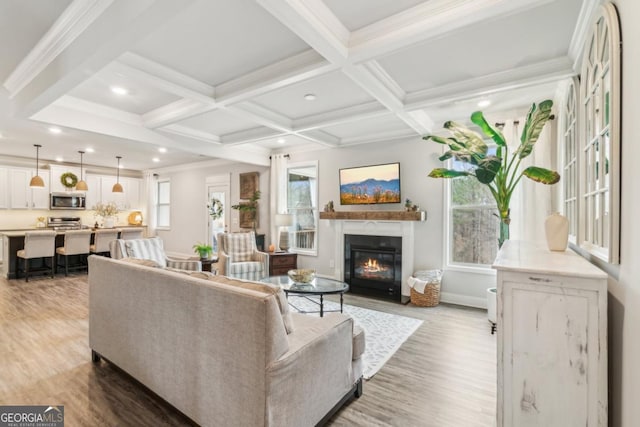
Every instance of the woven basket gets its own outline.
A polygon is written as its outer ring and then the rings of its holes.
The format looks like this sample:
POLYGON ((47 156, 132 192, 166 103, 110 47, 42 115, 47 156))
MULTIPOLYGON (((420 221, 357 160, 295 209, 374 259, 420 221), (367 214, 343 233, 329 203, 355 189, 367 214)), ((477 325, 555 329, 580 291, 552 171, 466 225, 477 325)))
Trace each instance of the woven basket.
POLYGON ((417 292, 414 288, 410 288, 410 299, 411 303, 417 306, 426 307, 431 307, 435 306, 439 304, 440 294, 441 281, 434 279, 426 284, 424 289, 424 293, 417 292))

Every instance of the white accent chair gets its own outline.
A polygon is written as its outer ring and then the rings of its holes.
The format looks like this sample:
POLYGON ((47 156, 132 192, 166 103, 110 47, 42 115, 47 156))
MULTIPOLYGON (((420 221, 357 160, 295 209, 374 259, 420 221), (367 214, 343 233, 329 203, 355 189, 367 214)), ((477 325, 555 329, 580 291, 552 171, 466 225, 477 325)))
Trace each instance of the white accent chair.
POLYGON ((60 258, 63 256, 64 260, 65 276, 68 276, 69 268, 69 256, 79 256, 79 263, 71 266, 72 269, 88 269, 88 266, 86 258, 90 252, 90 243, 92 231, 88 229, 86 230, 69 230, 65 232, 64 242, 64 246, 56 248, 57 260, 57 264, 60 265, 60 258))
POLYGON ((108 256, 110 251, 109 245, 111 241, 118 239, 118 229, 100 229, 94 231, 94 243, 90 246, 90 250, 91 254, 104 255, 108 256))
POLYGON ((24 249, 18 250, 16 254, 16 278, 19 277, 20 258, 22 260, 24 267, 23 271, 25 275, 25 281, 29 282, 29 275, 36 271, 50 271, 51 277, 54 278, 55 268, 55 243, 56 231, 25 231, 24 249), (40 258, 43 260, 44 269, 30 270, 30 260, 40 258), (50 260, 50 269, 46 265, 46 259, 50 260))
POLYGON ((230 277, 249 280, 259 280, 268 276, 269 269, 268 265, 269 261, 269 257, 267 253, 258 251, 256 243, 255 233, 253 232, 229 233, 222 233, 218 234, 219 249, 218 256, 218 274, 230 277))
POLYGON ((166 254, 163 247, 163 241, 157 236, 152 238, 136 239, 127 240, 119 239, 111 241, 109 245, 111 258, 115 259, 132 258, 148 260, 154 261, 158 267, 167 267, 192 271, 202 271, 202 263, 198 260, 171 257, 166 254))
POLYGON ((129 227, 125 228, 116 229, 119 231, 119 239, 125 240, 140 239, 144 238, 144 227, 129 227))

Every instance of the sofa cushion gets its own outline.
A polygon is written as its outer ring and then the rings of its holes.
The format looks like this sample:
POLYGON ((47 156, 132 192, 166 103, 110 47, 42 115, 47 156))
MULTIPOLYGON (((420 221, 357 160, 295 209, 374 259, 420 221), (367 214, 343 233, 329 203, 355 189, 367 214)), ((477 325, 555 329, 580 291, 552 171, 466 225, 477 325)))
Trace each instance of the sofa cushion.
POLYGON ((248 273, 259 272, 263 271, 263 263, 259 262, 239 262, 235 263, 232 263, 229 268, 229 274, 243 274, 248 273))
POLYGON ((155 238, 151 238, 147 239, 134 239, 125 241, 126 256, 133 258, 146 259, 154 260, 163 268, 167 266, 165 254, 160 240, 155 238))
POLYGON ((214 281, 227 285, 235 286, 256 291, 275 295, 287 334, 293 333, 294 329, 293 321, 286 296, 281 286, 269 284, 230 278, 225 276, 214 276, 208 279, 214 281))

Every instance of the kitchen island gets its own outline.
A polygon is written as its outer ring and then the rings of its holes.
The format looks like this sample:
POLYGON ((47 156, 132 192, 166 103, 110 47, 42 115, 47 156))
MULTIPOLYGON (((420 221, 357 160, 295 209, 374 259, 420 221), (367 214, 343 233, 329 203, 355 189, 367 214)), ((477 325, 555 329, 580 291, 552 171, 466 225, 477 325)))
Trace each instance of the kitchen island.
MULTIPOLYGON (((3 253, 3 262, 0 266, 0 275, 9 279, 16 279, 16 267, 17 251, 24 248, 24 242, 25 232, 29 231, 46 230, 50 230, 50 228, 36 228, 32 228, 9 230, 0 230, 0 237, 2 237, 3 253)), ((65 230, 56 230, 56 239, 55 243, 56 247, 60 247, 64 246, 64 240, 65 230)), ((117 229, 125 229, 131 227, 140 227, 138 226, 118 226, 117 229)), ((94 235, 92 233, 91 241, 93 242, 94 235)))

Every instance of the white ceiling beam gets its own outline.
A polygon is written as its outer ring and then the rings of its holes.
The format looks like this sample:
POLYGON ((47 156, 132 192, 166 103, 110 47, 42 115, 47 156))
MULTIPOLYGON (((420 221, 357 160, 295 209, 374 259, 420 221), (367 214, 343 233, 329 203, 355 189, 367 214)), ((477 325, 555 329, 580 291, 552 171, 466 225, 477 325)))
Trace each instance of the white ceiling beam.
POLYGON ((246 119, 281 132, 292 132, 292 120, 285 116, 263 107, 255 103, 245 101, 226 108, 225 111, 238 117, 246 119))
POLYGON ((458 101, 492 93, 496 93, 523 87, 527 87, 550 82, 559 81, 575 75, 570 59, 566 57, 561 57, 555 59, 471 79, 440 86, 408 94, 406 98, 405 111, 411 111, 440 104, 458 101))
POLYGON ((53 103, 52 106, 60 107, 64 108, 88 113, 94 116, 133 125, 142 126, 142 119, 140 115, 128 112, 101 104, 68 95, 64 95, 53 103))
POLYGON ((348 55, 348 46, 349 32, 322 2, 318 0, 256 0, 259 4, 279 20, 295 34, 303 40, 332 64, 340 65, 345 61, 348 55))
POLYGON ((212 106, 209 104, 203 104, 198 101, 195 101, 191 99, 181 99, 148 112, 142 115, 143 125, 149 128, 159 128, 211 110, 212 106))
POLYGON ((302 132, 314 129, 336 125, 344 123, 372 118, 391 114, 388 110, 375 101, 372 101, 367 103, 304 117, 293 121, 293 128, 294 132, 302 132))
POLYGON ((328 62, 314 50, 311 49, 264 67, 227 82, 221 84, 216 87, 217 102, 224 106, 239 102, 312 78, 328 73, 337 69, 338 67, 328 62))
POLYGON ((23 59, 9 76, 3 84, 8 91, 11 99, 30 82, 77 38, 78 38, 87 27, 110 6, 113 0, 74 0, 62 13, 46 33, 23 59))
POLYGON ((256 142, 267 139, 282 135, 282 133, 273 129, 265 127, 258 127, 227 134, 221 136, 221 140, 224 145, 235 145, 256 142))
POLYGON ((385 141, 390 141, 409 138, 416 138, 416 134, 412 131, 407 129, 408 130, 398 130, 383 132, 378 132, 372 135, 363 135, 355 137, 345 138, 342 139, 341 146, 349 146, 385 141))
POLYGON ((558 0, 431 0, 355 31, 351 35, 349 47, 349 62, 357 63, 379 57, 420 42, 443 35, 466 26, 507 15, 522 12, 558 0))
POLYGON ((305 132, 297 133, 297 135, 310 141, 315 142, 324 146, 329 147, 336 147, 341 145, 341 139, 335 136, 323 131, 316 129, 305 132))
POLYGON ((43 60, 44 67, 31 78, 14 96, 16 116, 29 117, 54 101, 87 79, 96 71, 101 69, 119 56, 138 41, 142 39, 189 6, 194 0, 175 1, 171 0, 140 0, 136 1, 114 0, 78 34, 63 50, 57 53, 53 59, 47 61, 43 60))
POLYGON ((583 0, 575 28, 569 45, 568 54, 573 61, 573 68, 578 74, 580 71, 584 45, 594 16, 597 11, 599 6, 602 2, 599 0, 583 0))
POLYGON ((173 134, 187 137, 205 142, 217 144, 221 144, 220 137, 216 135, 189 127, 180 125, 172 124, 159 129, 161 131, 173 134))
POLYGON ((216 92, 214 87, 198 80, 136 54, 130 52, 126 52, 121 56, 114 63, 109 66, 114 72, 129 76, 145 84, 151 85, 165 92, 173 94, 182 98, 186 98, 206 104, 215 105, 215 98, 216 92))

